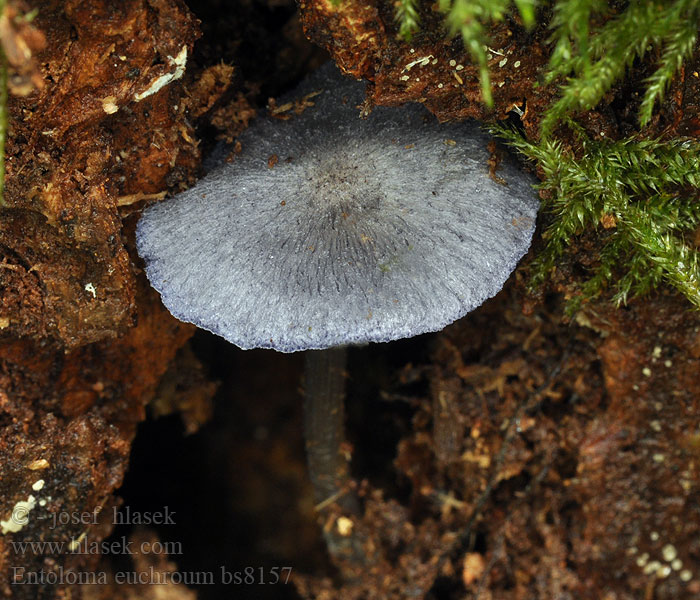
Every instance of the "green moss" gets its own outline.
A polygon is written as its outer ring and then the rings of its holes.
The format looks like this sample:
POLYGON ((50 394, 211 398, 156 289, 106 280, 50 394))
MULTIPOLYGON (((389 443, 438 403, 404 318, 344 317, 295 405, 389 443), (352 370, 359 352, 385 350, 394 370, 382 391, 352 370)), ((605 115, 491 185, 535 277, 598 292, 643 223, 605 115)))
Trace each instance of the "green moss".
POLYGON ((397 0, 395 7, 396 20, 399 26, 399 35, 405 40, 409 41, 419 28, 419 21, 418 4, 419 0, 397 0))
POLYGON ((700 309, 700 268, 698 253, 685 239, 700 223, 700 206, 698 202, 700 142, 693 140, 651 140, 591 141, 577 127, 578 149, 576 153, 550 137, 535 143, 526 141, 519 133, 501 128, 496 131, 526 157, 537 162, 546 176, 539 187, 545 191, 542 208, 551 221, 542 234, 547 243, 534 262, 533 286, 542 283, 556 265, 572 240, 585 231, 601 227, 601 218, 605 217, 610 228, 604 240, 598 263, 582 287, 582 293, 569 308, 575 309, 580 301, 598 295, 604 288, 613 287, 617 303, 624 303, 632 295, 647 293, 664 280, 683 293, 691 303, 700 309))
POLYGON ((563 118, 575 112, 593 109, 614 84, 621 80, 635 60, 644 58, 651 50, 663 50, 662 60, 654 74, 649 78, 639 117, 643 126, 651 119, 654 104, 661 99, 668 84, 680 67, 684 59, 689 57, 697 39, 700 4, 697 0, 677 0, 673 2, 654 2, 646 0, 632 0, 624 10, 613 16, 608 8, 604 15, 608 20, 592 33, 588 24, 592 14, 605 6, 594 0, 559 0, 555 5, 552 27, 554 31, 552 38, 556 44, 550 59, 547 81, 551 82, 560 77, 567 78, 561 88, 561 97, 549 109, 542 121, 542 135, 549 135, 563 118))

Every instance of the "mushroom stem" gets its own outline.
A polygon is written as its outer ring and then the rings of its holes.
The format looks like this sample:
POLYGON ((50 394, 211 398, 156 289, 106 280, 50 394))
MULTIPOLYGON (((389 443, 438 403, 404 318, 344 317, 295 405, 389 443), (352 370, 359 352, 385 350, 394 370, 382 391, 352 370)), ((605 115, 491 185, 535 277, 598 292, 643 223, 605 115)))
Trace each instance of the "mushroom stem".
POLYGON ((332 349, 307 351, 305 364, 306 378, 304 408, 304 422, 307 458, 310 478, 314 489, 316 502, 319 508, 336 501, 344 508, 350 508, 342 501, 349 488, 349 468, 348 459, 343 450, 345 439, 344 433, 345 371, 347 356, 346 347, 337 347, 332 349))
POLYGON ((340 570, 342 579, 356 577, 356 568, 369 563, 362 543, 363 537, 351 528, 344 531, 336 520, 338 507, 344 515, 360 515, 360 509, 358 499, 351 485, 349 473, 349 459, 344 436, 345 373, 347 354, 345 347, 335 347, 330 349, 306 351, 305 376, 304 424, 309 475, 314 489, 317 510, 325 521, 329 513, 333 515, 334 525, 329 527, 324 523, 323 533, 329 553, 340 570))

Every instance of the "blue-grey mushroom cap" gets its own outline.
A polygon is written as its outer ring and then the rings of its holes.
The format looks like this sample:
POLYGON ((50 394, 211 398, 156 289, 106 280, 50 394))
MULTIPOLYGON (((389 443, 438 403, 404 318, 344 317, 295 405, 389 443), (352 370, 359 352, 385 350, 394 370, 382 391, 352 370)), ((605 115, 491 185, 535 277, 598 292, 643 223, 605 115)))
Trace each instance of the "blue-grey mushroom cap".
POLYGON ((358 118, 364 85, 341 76, 335 67, 326 66, 309 78, 295 94, 296 99, 317 91, 301 114, 288 119, 258 118, 241 137, 242 150, 231 163, 223 162, 186 192, 146 209, 137 227, 137 249, 145 261, 148 278, 173 316, 218 334, 241 348, 271 348, 287 352, 366 342, 383 342, 440 330, 497 293, 530 245, 539 203, 530 178, 508 157, 499 166, 496 179, 489 175, 488 136, 474 123, 439 124, 421 105, 376 109, 365 119, 358 118))

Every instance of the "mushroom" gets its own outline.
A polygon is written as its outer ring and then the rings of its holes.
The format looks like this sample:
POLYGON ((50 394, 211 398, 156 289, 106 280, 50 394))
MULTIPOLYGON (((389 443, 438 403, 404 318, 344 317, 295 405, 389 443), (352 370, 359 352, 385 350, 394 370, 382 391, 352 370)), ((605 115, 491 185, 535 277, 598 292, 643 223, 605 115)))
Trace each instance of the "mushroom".
POLYGON ((442 329, 498 292, 530 245, 539 204, 530 178, 508 156, 500 163, 497 178, 489 170, 489 138, 476 123, 439 124, 421 105, 374 109, 366 119, 359 119, 358 107, 363 101, 363 85, 343 77, 331 63, 310 76, 291 97, 305 100, 293 105, 304 111, 289 118, 259 118, 241 136, 242 151, 230 162, 222 162, 189 190, 145 210, 137 229, 137 247, 145 262, 147 276, 173 316, 215 333, 242 348, 270 348, 283 352, 307 351, 305 422, 310 473, 319 503, 339 499, 348 488, 348 464, 342 453, 345 345, 369 342, 385 342, 442 329))

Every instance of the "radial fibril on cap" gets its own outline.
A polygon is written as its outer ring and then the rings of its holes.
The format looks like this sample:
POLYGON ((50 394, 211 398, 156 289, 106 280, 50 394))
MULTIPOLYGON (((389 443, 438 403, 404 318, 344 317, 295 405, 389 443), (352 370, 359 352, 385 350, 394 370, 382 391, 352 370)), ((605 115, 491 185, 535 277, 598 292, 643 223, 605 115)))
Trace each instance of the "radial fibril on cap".
POLYGON ((320 92, 302 114, 286 121, 260 118, 240 138, 243 150, 231 163, 223 163, 185 193, 147 209, 138 226, 137 243, 152 285, 161 293, 164 304, 177 317, 218 334, 242 348, 267 347, 286 352, 370 341, 387 341, 441 329, 497 293, 531 243, 538 203, 531 179, 507 158, 497 171, 505 186, 489 176, 487 137, 475 123, 440 125, 420 105, 375 109, 366 120, 358 118, 364 85, 342 77, 335 68, 325 67, 306 82, 297 96, 315 90, 320 92))

